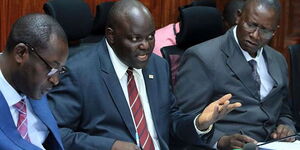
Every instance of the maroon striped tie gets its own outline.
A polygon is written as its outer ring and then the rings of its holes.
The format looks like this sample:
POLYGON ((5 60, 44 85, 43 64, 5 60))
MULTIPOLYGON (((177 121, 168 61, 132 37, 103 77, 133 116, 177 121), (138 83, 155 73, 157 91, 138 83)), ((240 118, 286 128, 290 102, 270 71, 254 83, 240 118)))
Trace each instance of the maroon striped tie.
POLYGON ((27 121, 27 119, 26 104, 24 100, 25 99, 23 99, 18 102, 19 103, 14 104, 14 108, 15 106, 16 108, 17 109, 19 113, 18 117, 17 128, 19 132, 23 139, 25 139, 30 142, 29 135, 28 137, 27 121))
POLYGON ((142 149, 147 150, 154 150, 154 147, 153 142, 147 127, 144 111, 141 102, 136 85, 132 70, 132 68, 128 68, 127 72, 128 74, 128 80, 127 84, 130 104, 130 107, 132 111, 134 118, 134 120, 139 137, 140 142, 142 149))

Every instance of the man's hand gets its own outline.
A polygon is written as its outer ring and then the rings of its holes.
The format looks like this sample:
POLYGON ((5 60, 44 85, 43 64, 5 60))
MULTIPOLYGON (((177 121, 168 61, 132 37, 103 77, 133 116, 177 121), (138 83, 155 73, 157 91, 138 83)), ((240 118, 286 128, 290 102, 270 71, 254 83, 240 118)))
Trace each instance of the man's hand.
POLYGON ((196 124, 198 129, 202 131, 206 129, 212 124, 219 120, 234 109, 241 106, 242 104, 238 102, 232 104, 231 105, 229 99, 233 96, 230 94, 226 94, 226 95, 219 99, 215 101, 208 105, 197 119, 197 123, 196 124))
MULTIPOLYGON (((278 125, 275 131, 271 134, 271 138, 276 139, 278 139, 288 136, 295 134, 295 133, 290 127, 286 125, 281 124, 279 125, 278 125)), ((295 138, 289 138, 284 141, 290 142, 295 141, 295 138)))
POLYGON ((256 145, 257 141, 253 139, 252 138, 245 135, 237 134, 233 134, 235 135, 225 136, 221 137, 218 142, 217 147, 218 149, 222 150, 226 150, 239 149, 243 148, 244 144, 249 143, 255 143, 256 145))
POLYGON ((117 140, 117 142, 116 140, 112 147, 112 150, 141 150, 136 144, 122 141, 117 140))

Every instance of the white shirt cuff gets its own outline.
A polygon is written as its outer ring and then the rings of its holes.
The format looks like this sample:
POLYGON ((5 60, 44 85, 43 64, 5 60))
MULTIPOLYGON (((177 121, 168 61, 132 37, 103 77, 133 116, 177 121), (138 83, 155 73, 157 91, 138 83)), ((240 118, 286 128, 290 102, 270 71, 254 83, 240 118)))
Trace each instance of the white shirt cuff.
POLYGON ((201 135, 206 134, 210 132, 213 126, 213 124, 208 127, 209 128, 203 131, 199 130, 196 125, 197 118, 198 118, 200 114, 196 116, 194 120, 194 126, 196 131, 198 135, 201 135))

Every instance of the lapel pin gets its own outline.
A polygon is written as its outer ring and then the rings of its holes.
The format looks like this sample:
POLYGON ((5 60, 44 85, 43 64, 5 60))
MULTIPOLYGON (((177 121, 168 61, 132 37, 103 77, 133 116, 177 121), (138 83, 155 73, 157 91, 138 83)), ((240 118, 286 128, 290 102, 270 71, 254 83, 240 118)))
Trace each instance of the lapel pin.
POLYGON ((149 75, 149 79, 154 79, 154 75, 150 74, 149 75))

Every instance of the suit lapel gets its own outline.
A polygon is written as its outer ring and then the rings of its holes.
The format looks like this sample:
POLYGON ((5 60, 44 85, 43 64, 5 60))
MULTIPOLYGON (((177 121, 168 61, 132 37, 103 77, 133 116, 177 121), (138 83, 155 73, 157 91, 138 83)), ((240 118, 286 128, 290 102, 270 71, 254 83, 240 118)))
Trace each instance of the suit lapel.
POLYGON ((160 97, 156 94, 159 94, 155 91, 158 89, 156 82, 155 82, 157 75, 155 75, 153 71, 150 69, 151 65, 150 61, 149 59, 149 63, 148 63, 146 68, 144 69, 143 70, 143 75, 145 83, 146 89, 149 105, 151 111, 152 117, 154 124, 155 129, 157 134, 159 133, 156 129, 157 126, 158 114, 155 114, 159 112, 158 108, 160 108, 159 105, 158 101, 160 101, 156 98, 160 97))
POLYGON ((7 103, 4 97, 0 91, 0 114, 2 114, 0 118, 0 130, 13 142, 18 146, 22 148, 22 147, 28 149, 38 149, 37 147, 23 139, 19 133, 13 121, 13 119, 7 103))
POLYGON ((251 67, 246 60, 241 52, 239 47, 234 38, 233 34, 233 30, 231 29, 226 34, 226 38, 228 39, 229 37, 229 40, 225 40, 230 42, 225 44, 224 43, 222 50, 225 54, 227 56, 227 60, 226 61, 228 66, 232 71, 234 74, 241 82, 252 95, 258 99, 260 99, 259 95, 257 94, 256 93, 257 89, 256 88, 255 83, 251 77, 251 72, 252 74, 251 67))
POLYGON ((117 76, 111 61, 106 45, 105 40, 101 40, 101 48, 98 48, 99 57, 100 61, 100 68, 104 81, 117 108, 125 124, 129 130, 133 138, 135 138, 135 129, 129 108, 125 97, 117 76))
MULTIPOLYGON (((157 85, 158 81, 157 83, 158 74, 155 72, 152 63, 150 62, 154 60, 150 58, 146 68, 144 69, 143 70, 143 75, 145 83, 146 89, 149 105, 151 112, 152 118, 154 125, 155 130, 156 132, 161 146, 164 147, 163 145, 166 145, 167 145, 161 136, 159 130, 157 129, 159 120, 160 121, 165 121, 160 118, 160 113, 159 115, 160 110, 159 109, 161 108, 159 103, 160 99, 157 99, 161 96, 159 96, 157 90, 158 92, 159 86, 157 85)), ((166 148, 168 146, 165 146, 166 148)))
POLYGON ((28 98, 31 104, 32 109, 34 113, 44 124, 49 130, 50 131, 49 135, 51 133, 53 134, 55 138, 57 143, 59 143, 60 147, 63 147, 61 142, 61 138, 59 132, 56 122, 53 120, 55 120, 51 113, 50 109, 49 109, 46 96, 43 96, 42 99, 38 100, 32 100, 28 98))

